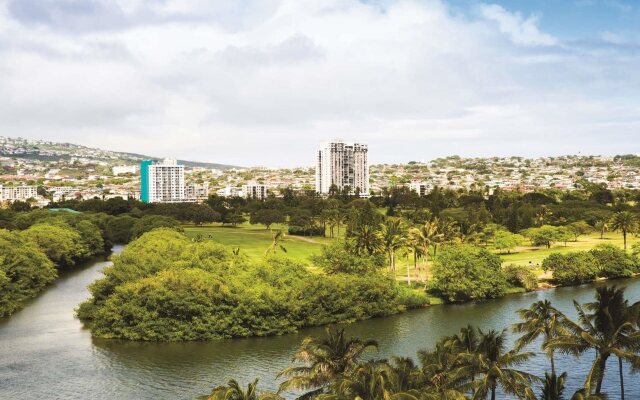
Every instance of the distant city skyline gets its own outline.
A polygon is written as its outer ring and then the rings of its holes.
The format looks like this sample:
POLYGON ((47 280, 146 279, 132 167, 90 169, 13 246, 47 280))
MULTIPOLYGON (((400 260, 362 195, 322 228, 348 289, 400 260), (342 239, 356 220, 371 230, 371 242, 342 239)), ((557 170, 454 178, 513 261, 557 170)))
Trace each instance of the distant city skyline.
POLYGON ((370 164, 424 161, 455 154, 466 157, 516 156, 533 157, 572 154, 614 155, 640 152, 640 3, 620 0, 577 0, 557 2, 538 0, 348 1, 249 0, 244 2, 85 0, 0 0, 0 135, 67 142, 118 151, 243 166, 262 165, 273 167, 312 166, 317 143, 339 137, 349 142, 368 143, 370 164))

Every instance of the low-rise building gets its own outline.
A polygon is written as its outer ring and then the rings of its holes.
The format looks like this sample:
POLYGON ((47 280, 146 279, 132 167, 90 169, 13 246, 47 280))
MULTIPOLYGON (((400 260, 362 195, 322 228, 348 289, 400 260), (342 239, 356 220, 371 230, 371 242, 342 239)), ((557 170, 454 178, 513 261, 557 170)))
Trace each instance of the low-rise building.
POLYGON ((242 197, 249 199, 259 199, 261 200, 267 198, 267 187, 266 185, 253 182, 248 183, 242 186, 242 197))
POLYGON ((232 186, 225 186, 217 191, 215 195, 222 197, 234 197, 238 196, 238 190, 236 187, 232 186))
POLYGON ((0 201, 10 201, 10 202, 18 200, 23 201, 30 199, 35 199, 38 195, 36 186, 25 185, 19 186, 11 186, 7 187, 0 185, 0 201))
POLYGON ((134 165, 119 165, 117 166, 113 166, 112 169, 113 175, 115 175, 136 174, 138 171, 138 166, 134 165))
POLYGON ((209 185, 207 184, 200 185, 194 184, 185 186, 185 197, 189 199, 194 199, 197 201, 203 201, 207 199, 209 195, 209 185))

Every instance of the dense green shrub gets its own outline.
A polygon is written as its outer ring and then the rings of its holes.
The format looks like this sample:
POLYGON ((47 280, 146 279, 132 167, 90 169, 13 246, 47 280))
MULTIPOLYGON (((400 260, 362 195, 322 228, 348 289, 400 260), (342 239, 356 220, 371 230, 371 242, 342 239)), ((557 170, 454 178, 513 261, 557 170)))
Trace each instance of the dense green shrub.
POLYGON ((182 231, 181 223, 177 220, 172 218, 159 215, 149 215, 138 219, 133 225, 131 229, 131 238, 136 238, 141 236, 145 233, 158 228, 171 228, 177 231, 182 231))
POLYGON ((596 261, 599 271, 599 276, 607 278, 615 278, 630 277, 638 271, 637 259, 627 253, 622 249, 613 245, 607 244, 599 245, 595 248, 589 251, 596 261))
POLYGON ((326 274, 345 273, 353 273, 364 274, 381 268, 386 265, 386 260, 383 254, 377 254, 372 256, 364 255, 353 255, 344 244, 337 242, 323 247, 320 255, 313 257, 314 264, 322 268, 326 274))
POLYGON ((91 253, 79 232, 70 227, 63 222, 54 224, 48 223, 38 223, 21 232, 24 237, 32 242, 39 247, 54 264, 60 268, 66 268, 74 266, 77 262, 87 258, 91 253))
POLYGON ((526 266, 513 264, 509 264, 503 268, 504 273, 507 280, 510 284, 517 287, 521 287, 528 291, 534 290, 538 288, 538 280, 536 274, 530 269, 532 268, 526 266))
POLYGON ((439 252, 432 269, 432 280, 430 284, 431 290, 448 301, 453 302, 500 297, 504 295, 508 285, 501 267, 501 261, 499 257, 485 249, 468 245, 460 245, 458 246, 446 246, 439 252))
POLYGON ((20 308, 25 300, 34 296, 57 277, 57 273, 53 264, 37 246, 19 233, 0 230, 0 316, 10 315, 16 310, 20 308))
POLYGON ((127 215, 120 215, 122 216, 113 217, 108 220, 106 224, 106 233, 109 240, 112 243, 124 244, 129 242, 132 237, 132 229, 137 219, 127 215))
POLYGON ((114 258, 114 264, 104 270, 105 277, 89 287, 93 297, 78 308, 78 316, 91 327, 94 335, 107 338, 160 341, 205 340, 218 338, 274 335, 297 331, 301 327, 361 319, 392 314, 407 308, 425 304, 427 298, 416 293, 412 296, 400 289, 392 277, 373 269, 365 274, 350 274, 338 272, 326 275, 310 272, 304 265, 275 256, 256 263, 234 253, 223 246, 210 242, 191 242, 178 232, 168 229, 159 229, 145 234, 133 242, 119 255, 114 258))
POLYGON ((594 256, 588 252, 571 252, 565 254, 555 253, 550 255, 543 260, 543 267, 544 271, 551 270, 554 281, 561 285, 568 285, 579 284, 593 281, 598 275, 599 270, 598 263, 594 256))
POLYGON ((288 226, 288 232, 290 235, 303 236, 325 236, 325 229, 321 226, 299 227, 301 226, 288 226))

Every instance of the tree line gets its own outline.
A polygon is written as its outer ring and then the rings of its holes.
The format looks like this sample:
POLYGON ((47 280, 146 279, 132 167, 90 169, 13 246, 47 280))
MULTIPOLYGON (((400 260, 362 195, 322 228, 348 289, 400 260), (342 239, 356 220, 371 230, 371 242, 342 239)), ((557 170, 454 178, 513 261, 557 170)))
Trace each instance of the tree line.
POLYGON ((0 209, 0 316, 10 315, 22 307, 26 300, 35 296, 58 277, 60 271, 77 268, 93 257, 102 256, 108 253, 114 244, 124 244, 150 230, 161 227, 165 227, 181 230, 180 222, 172 218, 159 215, 145 215, 137 218, 127 214, 116 216, 103 213, 58 211, 48 210, 17 211, 9 209, 0 209))
MULTIPOLYGON (((267 226, 278 223, 286 223, 292 228, 292 233, 334 236, 347 221, 351 209, 366 201, 385 211, 385 216, 402 218, 415 223, 423 223, 431 217, 454 222, 462 235, 470 240, 481 239, 485 228, 489 225, 496 224, 515 234, 520 234, 531 228, 539 228, 545 225, 559 227, 565 226, 569 229, 552 232, 549 241, 542 237, 539 242, 547 244, 564 240, 572 235, 583 235, 586 229, 603 233, 609 230, 619 230, 625 235, 637 231, 637 216, 640 212, 640 192, 633 190, 608 190, 605 185, 597 185, 584 182, 584 188, 569 191, 550 189, 526 193, 496 189, 490 193, 485 189, 467 189, 451 190, 436 187, 423 197, 405 187, 384 189, 381 194, 364 200, 340 192, 323 199, 313 192, 283 189, 279 198, 271 195, 264 200, 211 196, 202 204, 147 204, 134 200, 125 200, 118 198, 106 200, 93 199, 85 201, 71 200, 49 205, 56 208, 63 207, 112 215, 130 214, 134 216, 154 214, 170 217, 185 223, 201 224, 215 222, 232 225, 240 224, 246 221, 267 226)), ((21 207, 17 201, 13 206, 21 207)))
MULTIPOLYGON (((635 372, 640 366, 640 303, 630 303, 625 297, 624 288, 601 286, 596 289, 595 301, 584 304, 574 303, 578 319, 571 319, 546 300, 535 302, 528 308, 517 311, 521 320, 510 328, 519 337, 512 348, 507 345, 506 330, 485 330, 471 326, 464 327, 458 333, 440 339, 432 349, 418 350, 417 359, 396 356, 385 359, 376 358, 369 353, 378 349, 377 341, 346 337, 345 330, 329 326, 324 337, 306 337, 293 357, 294 364, 281 371, 277 377, 284 379, 277 393, 258 391, 257 380, 249 384, 246 390, 235 380, 214 388, 211 393, 200 398, 214 400, 241 399, 283 399, 282 394, 295 394, 298 399, 338 400, 437 399, 492 399, 509 397, 528 400, 595 399, 607 398, 602 386, 610 357, 616 359, 620 400, 626 397, 624 377, 625 368, 635 372), (579 389, 573 393, 567 391, 566 382, 569 372, 556 371, 555 358, 558 353, 572 356, 590 365, 579 389), (536 354, 543 354, 549 361, 548 369, 544 376, 537 376, 527 371, 527 367, 536 354), (538 352, 529 351, 539 345, 538 352)), ((639 393, 632 393, 634 399, 639 393)))

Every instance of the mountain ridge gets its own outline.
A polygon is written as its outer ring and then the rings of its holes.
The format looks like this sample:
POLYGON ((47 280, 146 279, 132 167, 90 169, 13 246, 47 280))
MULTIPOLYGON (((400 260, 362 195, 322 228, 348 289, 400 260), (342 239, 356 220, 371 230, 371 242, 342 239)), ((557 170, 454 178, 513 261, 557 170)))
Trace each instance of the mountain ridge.
MULTIPOLYGON (((65 142, 60 142, 0 136, 0 156, 30 159, 48 160, 63 159, 69 159, 73 157, 93 159, 93 160, 107 162, 114 165, 138 162, 145 159, 158 160, 163 158, 134 153, 108 150, 65 142)), ((240 169, 244 169, 245 167, 216 163, 185 160, 178 160, 178 162, 188 167, 196 167, 226 170, 235 168, 240 169)))

